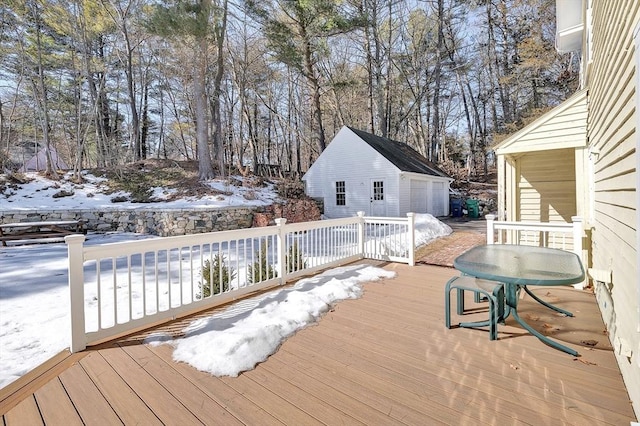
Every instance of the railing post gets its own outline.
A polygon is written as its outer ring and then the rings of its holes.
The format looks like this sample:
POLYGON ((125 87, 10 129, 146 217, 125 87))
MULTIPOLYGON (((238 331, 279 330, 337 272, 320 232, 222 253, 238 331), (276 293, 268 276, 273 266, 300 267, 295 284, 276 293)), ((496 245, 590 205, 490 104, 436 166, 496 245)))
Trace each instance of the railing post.
MULTIPOLYGON (((583 254, 583 227, 582 218, 579 216, 572 216, 573 240, 573 251, 580 259, 586 272, 587 267, 585 264, 583 254)), ((575 288, 583 289, 585 285, 586 278, 585 281, 574 285, 575 288)))
POLYGON ((360 258, 364 258, 365 252, 364 248, 365 246, 365 226, 364 215, 365 215, 364 211, 357 211, 357 215, 359 219, 358 222, 358 253, 360 256, 360 258))
POLYGON ((582 222, 582 218, 578 216, 572 216, 573 238, 573 250, 576 254, 582 258, 582 237, 583 231, 582 222))
POLYGON ((485 217, 487 225, 487 244, 489 245, 494 244, 494 232, 495 234, 494 224, 496 217, 496 216, 492 214, 489 214, 485 216, 485 217))
POLYGON ((408 221, 408 231, 409 237, 408 246, 409 244, 408 251, 408 257, 409 255, 408 262, 409 266, 415 266, 415 214, 412 212, 407 213, 408 221))
POLYGON ((286 233, 284 225, 286 224, 286 218, 276 218, 275 222, 278 229, 277 236, 277 262, 279 270, 278 276, 280 277, 280 285, 284 285, 287 281, 286 276, 287 272, 286 257, 286 233))
POLYGON ((68 249, 68 272, 70 303, 71 340, 70 345, 70 351, 73 353, 81 351, 86 348, 85 316, 84 301, 84 264, 83 243, 85 240, 85 235, 69 235, 64 238, 68 249))

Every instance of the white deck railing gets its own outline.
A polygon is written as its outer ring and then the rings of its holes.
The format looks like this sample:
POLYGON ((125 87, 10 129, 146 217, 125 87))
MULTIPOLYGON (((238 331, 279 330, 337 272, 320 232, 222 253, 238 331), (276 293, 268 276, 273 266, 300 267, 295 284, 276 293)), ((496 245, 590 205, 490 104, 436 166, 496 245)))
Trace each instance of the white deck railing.
POLYGON ((83 234, 65 237, 68 248, 71 322, 71 351, 76 352, 95 344, 165 321, 229 302, 263 289, 283 284, 297 277, 363 258, 386 260, 414 264, 414 215, 410 212, 406 218, 383 218, 365 217, 361 212, 357 217, 286 225, 286 219, 276 219, 275 226, 85 246, 83 234))
MULTIPOLYGON (((582 218, 577 216, 572 217, 572 223, 515 222, 501 221, 496 221, 495 215, 486 215, 487 231, 487 244, 507 244, 530 245, 555 248, 573 252, 578 255, 584 266, 583 241, 583 227, 582 218)), ((577 288, 584 288, 584 283, 573 285, 577 288)))

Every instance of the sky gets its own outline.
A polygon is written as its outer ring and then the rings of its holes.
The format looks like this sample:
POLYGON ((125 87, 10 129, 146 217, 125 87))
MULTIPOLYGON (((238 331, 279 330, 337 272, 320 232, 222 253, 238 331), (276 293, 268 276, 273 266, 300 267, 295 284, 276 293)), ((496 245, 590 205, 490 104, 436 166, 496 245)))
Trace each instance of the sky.
MULTIPOLYGON (((268 358, 286 339, 297 331, 316 322, 340 300, 359 298, 363 292, 363 284, 393 278, 394 273, 373 266, 355 264, 328 270, 318 275, 298 281, 294 286, 273 290, 260 296, 239 301, 219 313, 194 321, 185 328, 183 337, 177 338, 158 334, 150 337, 146 343, 172 345, 174 359, 215 375, 236 376, 268 358)), ((55 243, 0 246, 0 389, 68 347, 70 334, 66 243, 55 243)), ((0 210, 108 208, 110 196, 100 194, 99 182, 84 184, 82 188, 64 183, 55 188, 51 182, 39 178, 29 184, 0 194, 0 210), (74 191, 74 196, 54 199, 50 196, 64 187, 74 191)), ((242 195, 243 187, 229 187, 223 182, 212 182, 226 190, 237 189, 234 194, 223 198, 211 197, 162 203, 163 207, 182 207, 188 204, 190 208, 268 203, 276 197, 271 188, 266 188, 248 200, 242 195)), ((427 213, 416 215, 416 247, 452 232, 451 228, 427 213)), ((85 245, 92 245, 153 237, 148 235, 125 233, 90 234, 85 245)), ((117 208, 149 207, 149 204, 118 203, 117 208)), ((163 194, 163 189, 156 189, 157 194, 163 194)))

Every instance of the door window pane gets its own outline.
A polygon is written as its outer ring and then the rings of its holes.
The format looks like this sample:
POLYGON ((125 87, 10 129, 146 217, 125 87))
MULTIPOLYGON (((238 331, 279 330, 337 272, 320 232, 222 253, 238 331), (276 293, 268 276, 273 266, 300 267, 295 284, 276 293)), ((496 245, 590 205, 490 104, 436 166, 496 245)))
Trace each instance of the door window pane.
POLYGON ((346 204, 346 188, 345 181, 337 181, 336 184, 336 205, 341 206, 347 205, 346 204))
POLYGON ((373 200, 376 201, 380 201, 384 200, 384 194, 383 181, 374 181, 373 184, 373 200))

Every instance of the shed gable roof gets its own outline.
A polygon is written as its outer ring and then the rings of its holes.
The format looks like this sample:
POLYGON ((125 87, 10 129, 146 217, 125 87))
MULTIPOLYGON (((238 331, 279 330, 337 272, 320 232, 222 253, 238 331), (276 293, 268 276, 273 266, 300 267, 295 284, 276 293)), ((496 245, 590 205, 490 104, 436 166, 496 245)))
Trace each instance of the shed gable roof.
POLYGON ((587 143, 587 89, 578 92, 550 111, 544 114, 534 121, 509 137, 493 148, 497 155, 522 153, 567 148, 585 147, 587 143))
POLYGON ((378 136, 348 126, 346 127, 350 130, 389 161, 401 171, 425 174, 434 176, 450 178, 447 174, 418 152, 406 144, 386 138, 378 136))

